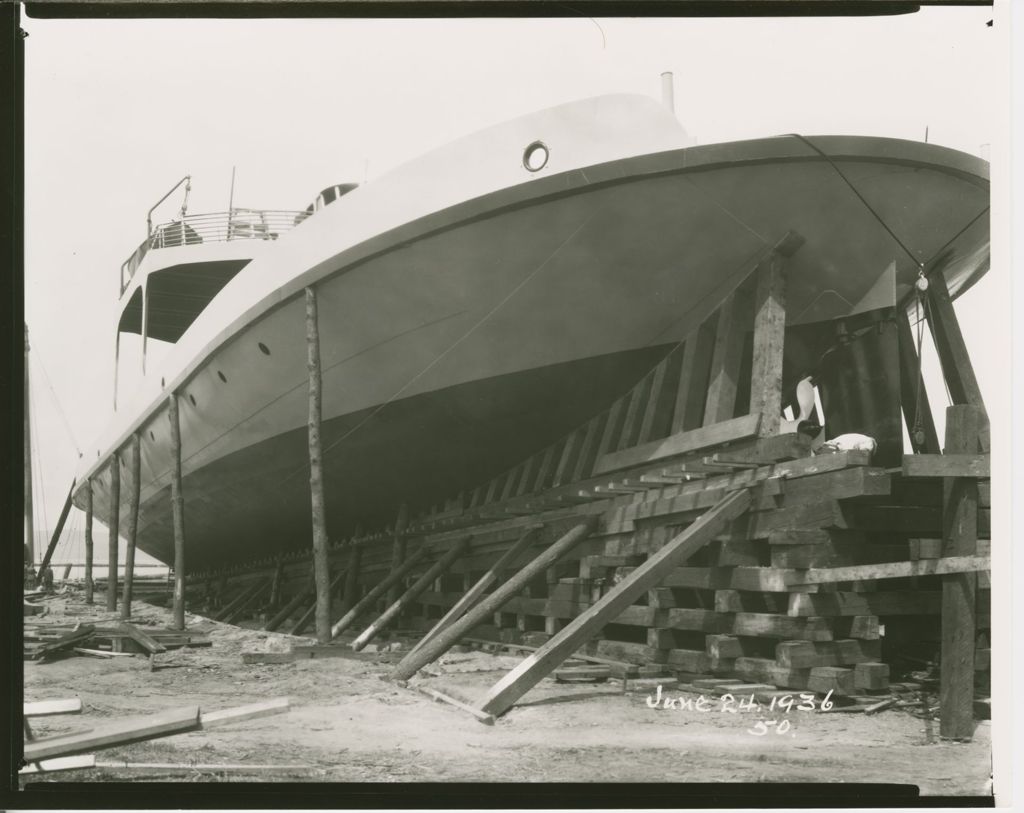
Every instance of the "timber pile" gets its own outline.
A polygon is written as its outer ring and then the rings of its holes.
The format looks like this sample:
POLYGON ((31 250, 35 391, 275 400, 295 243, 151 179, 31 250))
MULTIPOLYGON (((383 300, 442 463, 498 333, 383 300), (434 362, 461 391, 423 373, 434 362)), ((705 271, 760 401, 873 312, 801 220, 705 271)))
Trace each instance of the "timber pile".
POLYGON ((166 650, 184 647, 207 647, 213 644, 206 634, 162 628, 142 628, 128 622, 121 622, 113 625, 26 623, 24 631, 24 659, 40 661, 55 655, 82 654, 98 657, 114 657, 119 654, 157 654, 166 650))
MULTIPOLYGON (((52 700, 24 704, 23 713, 25 741, 23 758, 29 763, 19 772, 23 775, 97 767, 92 751, 129 744, 196 730, 206 730, 230 724, 290 711, 288 698, 279 698, 239 707, 203 713, 198 706, 190 706, 127 719, 106 722, 91 729, 44 738, 37 738, 28 719, 38 716, 82 712, 82 703, 77 697, 67 700, 52 700)), ((134 763, 135 769, 145 769, 147 765, 134 763)), ((167 765, 158 765, 157 769, 165 769, 167 765)))

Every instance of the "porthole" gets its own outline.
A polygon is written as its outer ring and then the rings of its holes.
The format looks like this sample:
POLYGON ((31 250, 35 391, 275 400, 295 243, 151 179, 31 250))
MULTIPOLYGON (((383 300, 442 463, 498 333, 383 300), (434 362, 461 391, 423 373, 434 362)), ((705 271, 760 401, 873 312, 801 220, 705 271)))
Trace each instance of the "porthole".
POLYGON ((268 356, 271 354, 270 349, 263 343, 259 341, 258 346, 262 353, 268 356))
POLYGON ((531 172, 537 172, 545 167, 549 158, 549 149, 542 141, 534 141, 525 148, 522 161, 525 168, 531 172))
POLYGON ((190 401, 194 407, 198 405, 197 404, 196 400, 192 394, 190 392, 189 397, 190 401))
POLYGON ((217 373, 218 376, 222 382, 227 383, 227 379, 225 375, 224 375, 222 371, 218 370, 217 373))

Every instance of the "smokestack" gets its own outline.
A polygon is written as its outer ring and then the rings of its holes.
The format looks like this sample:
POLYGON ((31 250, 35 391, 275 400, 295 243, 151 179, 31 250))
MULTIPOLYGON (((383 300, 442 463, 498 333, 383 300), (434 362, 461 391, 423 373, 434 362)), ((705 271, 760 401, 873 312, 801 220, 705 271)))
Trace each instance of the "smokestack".
POLYGON ((669 71, 661 73, 662 102, 670 111, 675 112, 674 99, 674 94, 673 73, 669 71))

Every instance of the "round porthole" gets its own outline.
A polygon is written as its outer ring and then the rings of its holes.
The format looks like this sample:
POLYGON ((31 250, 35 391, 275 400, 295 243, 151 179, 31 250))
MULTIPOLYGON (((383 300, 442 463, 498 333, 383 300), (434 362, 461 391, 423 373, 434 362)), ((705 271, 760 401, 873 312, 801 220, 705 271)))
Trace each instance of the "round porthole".
POLYGON ((259 341, 258 346, 262 353, 269 356, 270 352, 269 348, 263 343, 259 341))
POLYGON ((526 147, 523 153, 523 165, 529 172, 537 172, 545 167, 549 158, 549 149, 542 141, 535 141, 526 147))
POLYGON ((223 372, 218 370, 217 373, 218 376, 222 382, 227 383, 227 379, 223 372))
POLYGON ((194 407, 198 405, 197 404, 196 400, 192 394, 189 394, 189 398, 191 402, 194 407))

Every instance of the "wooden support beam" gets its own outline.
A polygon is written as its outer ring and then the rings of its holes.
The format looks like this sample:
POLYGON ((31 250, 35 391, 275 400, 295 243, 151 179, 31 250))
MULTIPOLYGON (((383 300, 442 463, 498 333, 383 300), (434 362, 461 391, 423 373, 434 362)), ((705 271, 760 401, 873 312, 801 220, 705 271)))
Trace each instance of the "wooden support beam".
POLYGON ((266 580, 262 578, 257 578, 230 602, 225 606, 216 614, 212 616, 214 620, 222 622, 233 613, 240 606, 264 588, 266 584, 266 580))
POLYGON ((557 443, 544 450, 537 472, 535 481, 531 490, 536 492, 544 490, 547 486, 547 480, 554 462, 557 443))
POLYGON ((422 686, 414 686, 413 688, 436 702, 441 702, 468 713, 480 722, 486 725, 492 725, 496 722, 494 716, 480 711, 465 703, 434 689, 422 686))
POLYGON ((653 373, 648 373, 630 391, 622 428, 617 443, 617 449, 631 448, 636 445, 644 408, 648 400, 652 381, 653 373))
POLYGON ((677 345, 655 368, 653 372, 651 386, 637 439, 637 444, 647 443, 653 439, 662 438, 670 434, 672 412, 677 392, 683 349, 682 345, 677 345))
POLYGON ((362 554, 362 547, 353 540, 350 543, 350 551, 343 591, 341 610, 343 614, 349 612, 358 600, 357 596, 362 554))
MULTIPOLYGON (((289 631, 290 635, 301 635, 314 616, 317 610, 317 606, 314 593, 314 602, 302 615, 289 631)), ((345 572, 339 572, 331 582, 328 589, 328 594, 332 593, 341 583, 345 576, 345 572)))
POLYGON ((737 390, 743 347, 743 340, 749 326, 749 301, 742 283, 720 307, 718 326, 704 411, 703 425, 706 427, 732 419, 736 410, 737 390))
POLYGON ((523 568, 501 584, 488 596, 419 649, 406 655, 390 675, 393 680, 408 680, 422 668, 447 651, 474 627, 499 610, 512 598, 521 592, 531 581, 560 560, 595 530, 598 523, 598 516, 590 516, 567 532, 523 568))
POLYGON ((417 643, 410 652, 415 652, 459 619, 479 601, 489 587, 500 579, 502 575, 534 542, 543 525, 538 524, 528 527, 514 545, 507 549, 499 558, 459 600, 417 643))
POLYGON ((115 451, 111 456, 109 463, 110 479, 110 493, 108 531, 108 574, 106 584, 106 608, 108 612, 114 612, 117 608, 117 596, 119 565, 118 561, 120 502, 120 471, 121 465, 119 452, 115 451))
POLYGON ((786 314, 786 284, 783 258, 774 250, 759 266, 755 304, 753 358, 752 363, 750 413, 761 414, 760 435, 770 437, 778 434, 781 422, 782 402, 782 379, 786 314))
POLYGON ((585 427, 581 427, 567 436, 552 482, 552 487, 557 487, 568 481, 575 466, 576 460, 585 435, 585 427))
POLYGON ((614 402, 608 411, 608 417, 605 423, 600 443, 597 452, 597 461, 595 467, 595 472, 599 472, 602 458, 607 455, 614 453, 618 447, 618 439, 620 435, 626 410, 627 397, 623 396, 614 402))
POLYGON ((916 346, 917 344, 910 322, 909 314, 905 311, 897 317, 898 345, 900 372, 901 404, 913 451, 917 453, 937 453, 941 451, 916 346))
POLYGON ((282 586, 284 575, 284 564, 282 556, 278 556, 275 563, 275 567, 271 583, 270 594, 267 605, 271 608, 276 608, 280 605, 282 586))
POLYGON ((351 643, 352 650, 359 651, 394 620, 414 601, 433 584, 435 580, 447 572, 458 558, 466 553, 472 538, 468 536, 454 544, 435 562, 371 624, 351 643))
POLYGON ((276 631, 298 608, 298 607, 305 603, 313 593, 315 588, 315 580, 311 574, 308 584, 301 589, 283 608, 266 623, 263 630, 270 631, 276 631))
POLYGON ((631 448, 607 454, 599 458, 594 471, 595 475, 700 450, 708 447, 752 437, 758 433, 760 422, 760 415, 746 415, 708 426, 672 435, 668 437, 631 448))
POLYGON ((59 757, 156 738, 198 728, 200 715, 199 706, 189 706, 144 717, 117 721, 96 728, 90 731, 37 740, 24 744, 24 759, 33 762, 43 759, 59 757))
POLYGON ((171 477, 171 500, 174 546, 174 584, 172 618, 173 628, 180 630, 185 630, 185 596, 186 582, 184 498, 182 492, 182 468, 181 464, 182 448, 177 393, 171 393, 168 399, 168 416, 170 427, 171 477))
POLYGON ((979 410, 979 430, 977 442, 957 450, 961 453, 990 452, 989 420, 980 388, 977 382, 969 353, 964 341, 943 272, 930 275, 927 294, 929 307, 928 321, 947 387, 954 405, 970 404, 979 410))
POLYGON ((126 530, 126 556, 122 602, 120 617, 125 620, 130 619, 134 573, 134 567, 140 503, 141 477, 141 458, 140 439, 138 431, 131 436, 130 488, 128 498, 128 522, 126 530))
POLYGON ((698 327, 690 333, 684 344, 678 380, 671 430, 672 435, 698 428, 702 425, 707 384, 713 355, 718 317, 718 311, 715 311, 698 327))
MULTIPOLYGON (((974 668, 978 578, 976 572, 959 572, 943 578, 941 627, 942 635, 940 663, 940 735, 947 739, 970 740, 974 732, 973 700, 974 694, 974 668)), ((943 514, 943 556, 972 558, 976 552, 978 534, 977 481, 970 477, 955 477, 945 482, 943 514)), ((959 404, 946 409, 946 451, 957 456, 976 450, 983 425, 987 428, 987 419, 982 409, 972 404, 959 404)))
POLYGON ((744 512, 750 504, 750 494, 745 490, 731 493, 694 523, 651 556, 628 577, 616 585, 599 601, 575 619, 493 687, 481 703, 480 710, 497 716, 502 714, 539 681, 567 659, 572 653, 649 589, 657 585, 665 575, 706 545, 729 522, 744 512))
POLYGON ((86 483, 85 532, 85 601, 86 605, 92 605, 94 601, 93 563, 94 555, 93 524, 93 483, 90 477, 86 483))
POLYGON ((603 422, 607 417, 606 413, 601 413, 593 418, 587 423, 584 438, 572 477, 572 481, 580 481, 590 476, 593 470, 596 459, 597 445, 600 439, 603 422))
POLYGON ((427 549, 426 545, 422 545, 396 569, 391 570, 385 578, 376 585, 343 616, 331 629, 331 638, 334 638, 354 623, 358 616, 371 607, 378 599, 384 595, 391 586, 400 582, 426 555, 427 549))
POLYGON ((315 289, 308 286, 305 290, 308 388, 308 449, 310 468, 310 480, 312 533, 312 553, 316 591, 316 635, 321 644, 330 641, 330 601, 327 520, 325 508, 321 432, 322 402, 322 383, 317 301, 315 289))
POLYGON ((901 578, 912 576, 972 573, 990 570, 990 558, 986 556, 957 556, 934 559, 876 564, 836 568, 811 568, 798 573, 788 572, 785 579, 787 586, 855 581, 874 579, 901 578))
POLYGON ((990 478, 990 456, 986 454, 950 454, 916 454, 903 456, 903 475, 907 477, 978 478, 990 478))
POLYGON ((150 654, 158 654, 166 651, 165 647, 151 636, 144 631, 129 622, 123 621, 116 628, 125 634, 134 641, 144 648, 144 650, 150 654))
MULTIPOLYGON (((392 534, 392 547, 391 570, 397 569, 406 558, 407 548, 407 541, 406 532, 408 524, 408 507, 406 503, 402 503, 399 508, 392 534)), ((396 601, 400 592, 400 586, 397 582, 388 590, 386 602, 389 606, 396 601)))
POLYGON ((276 698, 251 704, 200 714, 200 727, 204 730, 209 730, 233 723, 241 722, 287 712, 290 708, 289 698, 276 698))

